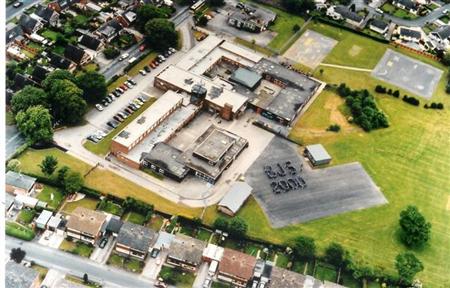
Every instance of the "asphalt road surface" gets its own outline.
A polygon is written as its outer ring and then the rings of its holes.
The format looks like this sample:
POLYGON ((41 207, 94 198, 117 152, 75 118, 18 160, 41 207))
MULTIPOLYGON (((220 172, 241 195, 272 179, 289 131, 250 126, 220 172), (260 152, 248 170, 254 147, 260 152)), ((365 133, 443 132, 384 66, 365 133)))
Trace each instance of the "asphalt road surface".
POLYGON ((7 21, 16 16, 20 15, 22 11, 35 4, 41 2, 41 0, 23 0, 23 5, 17 8, 14 8, 13 5, 10 5, 6 6, 6 19, 7 21))
POLYGON ((6 242, 5 249, 7 254, 11 249, 19 247, 26 251, 26 259, 31 260, 48 268, 52 268, 63 272, 82 277, 86 273, 94 281, 111 286, 142 288, 154 287, 154 281, 142 278, 138 275, 130 273, 110 267, 106 265, 99 264, 88 259, 84 258, 41 245, 35 242, 22 241, 12 237, 6 236, 5 241, 6 242))

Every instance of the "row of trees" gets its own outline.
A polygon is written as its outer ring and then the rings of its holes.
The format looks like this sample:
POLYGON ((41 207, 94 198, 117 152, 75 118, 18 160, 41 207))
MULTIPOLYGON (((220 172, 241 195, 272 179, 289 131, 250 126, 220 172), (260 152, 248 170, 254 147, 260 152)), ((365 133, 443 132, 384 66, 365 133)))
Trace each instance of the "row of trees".
POLYGON ((54 70, 42 83, 42 88, 30 86, 26 86, 20 91, 14 95, 11 101, 11 108, 16 118, 18 128, 22 133, 30 144, 38 142, 47 142, 51 141, 53 134, 52 123, 57 123, 71 125, 81 122, 87 109, 87 103, 96 103, 106 96, 107 92, 106 82, 104 76, 94 71, 81 73, 77 76, 72 75, 69 71, 63 70, 54 70))
POLYGON ((354 122, 364 129, 365 131, 369 131, 374 129, 385 128, 389 127, 389 124, 386 115, 378 108, 372 95, 366 89, 362 90, 352 90, 343 83, 337 88, 337 92, 340 96, 345 98, 345 102, 350 109, 353 117, 354 122))
POLYGON ((315 4, 313 0, 281 0, 281 4, 285 9, 291 13, 293 13, 299 15, 303 15, 307 13, 309 11, 311 11, 315 9, 315 4))
POLYGON ((246 234, 248 229, 248 225, 247 224, 242 218, 238 217, 234 217, 230 219, 222 217, 219 217, 214 221, 213 226, 214 228, 225 232, 228 232, 231 237, 237 239, 242 239, 246 234))
POLYGON ((67 166, 62 166, 57 172, 56 170, 58 165, 58 161, 56 157, 51 155, 47 155, 42 161, 39 165, 43 174, 50 178, 56 171, 57 173, 56 178, 58 183, 63 187, 63 191, 67 194, 71 194, 80 191, 84 184, 84 179, 80 173, 73 171, 67 166))
MULTIPOLYGON (((376 85, 375 90, 375 92, 382 94, 386 94, 391 95, 396 98, 399 98, 400 94, 400 91, 398 90, 393 91, 391 88, 387 89, 387 88, 381 85, 376 85)), ((420 100, 414 97, 410 96, 404 95, 402 99, 403 101, 415 106, 419 106, 420 104, 420 100)), ((430 104, 425 104, 424 107, 426 109, 437 109, 441 110, 445 108, 444 107, 443 103, 437 103, 433 102, 430 104)))

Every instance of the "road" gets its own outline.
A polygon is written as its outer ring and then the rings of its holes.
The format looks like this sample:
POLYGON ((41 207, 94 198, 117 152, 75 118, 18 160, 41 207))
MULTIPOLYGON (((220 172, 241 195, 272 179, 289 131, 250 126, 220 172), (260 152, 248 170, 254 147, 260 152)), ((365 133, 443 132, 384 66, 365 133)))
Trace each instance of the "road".
POLYGON ((112 286, 140 288, 141 287, 153 287, 154 281, 141 277, 141 276, 94 262, 88 259, 43 246, 35 242, 22 241, 12 237, 6 236, 5 241, 6 242, 5 249, 7 254, 13 248, 19 247, 26 251, 26 259, 31 260, 48 268, 57 270, 81 277, 86 273, 88 274, 89 278, 104 285, 112 286))
MULTIPOLYGON (((110 79, 115 75, 121 74, 122 70, 129 63, 126 61, 119 61, 118 58, 112 61, 108 64, 103 66, 99 71, 101 73, 105 76, 106 80, 110 79)), ((169 19, 174 23, 176 28, 182 24, 186 19, 190 17, 189 7, 183 7, 178 13, 169 19)), ((138 57, 141 52, 138 47, 144 42, 140 40, 140 42, 132 46, 128 49, 122 52, 122 54, 128 53, 130 56, 127 58, 138 57)))
POLYGON ((23 5, 17 8, 14 8, 13 5, 8 5, 6 8, 6 20, 8 21, 14 17, 21 14, 22 11, 35 4, 41 2, 41 0, 23 0, 23 5))

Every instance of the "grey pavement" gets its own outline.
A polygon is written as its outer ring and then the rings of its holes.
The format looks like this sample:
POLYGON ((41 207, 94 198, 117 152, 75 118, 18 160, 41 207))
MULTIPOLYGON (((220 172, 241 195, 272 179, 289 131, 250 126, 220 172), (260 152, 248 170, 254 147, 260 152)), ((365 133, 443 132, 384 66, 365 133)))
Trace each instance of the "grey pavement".
POLYGON ((6 126, 5 141, 5 155, 6 159, 7 159, 13 155, 17 149, 25 143, 25 139, 22 137, 20 133, 14 125, 8 125, 6 126))
POLYGON ((89 275, 89 278, 96 282, 103 284, 122 287, 144 288, 153 287, 154 281, 142 278, 138 275, 104 265, 99 264, 88 259, 67 253, 54 249, 42 246, 35 242, 30 242, 22 241, 12 237, 6 236, 5 240, 6 244, 5 250, 10 251, 11 249, 19 247, 26 251, 26 259, 33 261, 48 268, 57 270, 81 277, 86 273, 89 275))
POLYGON ((304 161, 303 157, 298 154, 299 147, 280 138, 274 138, 263 153, 252 165, 246 173, 245 178, 248 184, 253 187, 253 195, 266 213, 272 225, 277 228, 290 224, 301 223, 337 214, 366 208, 387 203, 387 200, 359 163, 353 163, 318 169, 312 169, 306 161, 301 172, 301 167, 304 161), (282 180, 293 185, 293 180, 287 180, 297 178, 298 176, 302 177, 307 186, 302 189, 298 188, 277 194, 272 191, 272 183, 283 185, 282 180), (273 179, 269 179, 265 172, 265 165, 270 165, 275 173, 282 169, 286 170, 286 176, 279 176, 273 179), (288 169, 285 165, 288 160, 297 171, 295 175, 290 174, 288 169), (281 169, 276 165, 280 163, 281 169))
POLYGON ((205 282, 207 275, 208 277, 208 272, 209 266, 207 262, 203 262, 200 266, 197 272, 197 274, 192 287, 195 288, 203 288, 203 283, 205 282))

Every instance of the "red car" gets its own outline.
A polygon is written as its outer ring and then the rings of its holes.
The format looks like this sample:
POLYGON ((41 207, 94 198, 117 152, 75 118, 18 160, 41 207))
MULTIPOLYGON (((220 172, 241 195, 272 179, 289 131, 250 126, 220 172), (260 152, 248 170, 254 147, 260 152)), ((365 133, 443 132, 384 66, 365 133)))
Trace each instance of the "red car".
POLYGON ((143 44, 139 47, 139 49, 141 52, 145 50, 146 46, 147 45, 143 44))
POLYGON ((128 88, 125 84, 123 84, 119 87, 125 91, 129 89, 128 88))

